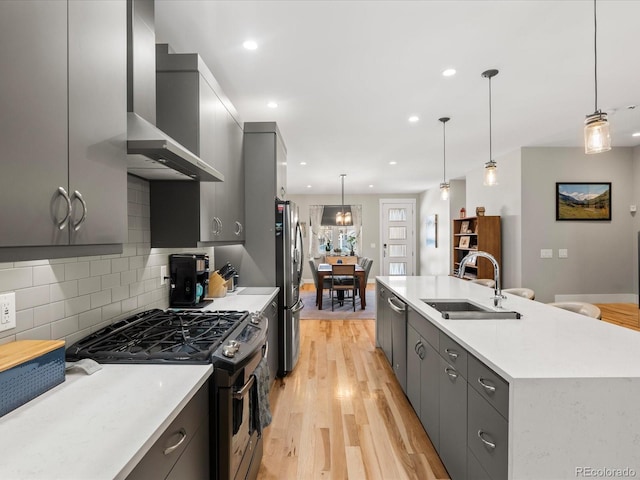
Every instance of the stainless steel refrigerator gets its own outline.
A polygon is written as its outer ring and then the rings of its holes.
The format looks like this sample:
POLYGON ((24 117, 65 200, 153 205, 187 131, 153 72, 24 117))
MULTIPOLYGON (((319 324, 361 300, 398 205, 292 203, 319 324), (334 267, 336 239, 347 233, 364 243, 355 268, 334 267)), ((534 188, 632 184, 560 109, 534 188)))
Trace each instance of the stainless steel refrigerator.
POLYGON ((276 200, 275 208, 276 263, 276 284, 280 288, 278 301, 279 307, 278 323, 279 337, 279 375, 285 375, 293 370, 298 360, 300 351, 300 333, 299 329, 300 311, 304 307, 299 291, 302 278, 304 253, 302 234, 298 217, 298 208, 293 202, 276 200))

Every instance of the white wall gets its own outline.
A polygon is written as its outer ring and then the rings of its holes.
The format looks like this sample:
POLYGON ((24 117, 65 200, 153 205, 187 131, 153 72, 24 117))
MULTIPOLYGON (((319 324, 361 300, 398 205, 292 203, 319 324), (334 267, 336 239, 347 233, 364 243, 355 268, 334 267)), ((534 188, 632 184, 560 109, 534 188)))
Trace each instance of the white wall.
POLYGON ((484 166, 482 164, 476 169, 468 173, 466 177, 466 206, 467 216, 474 216, 476 207, 485 206, 485 215, 499 215, 501 219, 502 241, 502 258, 501 263, 502 285, 505 288, 509 287, 522 286, 521 239, 521 211, 522 183, 527 181, 521 175, 521 155, 519 150, 510 154, 495 159, 498 164, 498 185, 490 187, 483 185, 484 166))
MULTIPOLYGON (((636 272, 633 275, 633 292, 638 293, 639 289, 640 261, 638 257, 638 234, 640 231, 640 213, 637 212, 632 215, 632 230, 635 234, 635 240, 633 248, 633 264, 636 272)), ((640 210, 640 145, 632 150, 633 164, 632 197, 631 205, 635 205, 640 210)))
POLYGON ((440 193, 439 188, 434 188, 421 193, 418 203, 418 254, 419 264, 418 269, 421 275, 449 275, 451 268, 451 240, 450 235, 451 225, 450 200, 444 201, 440 198, 440 193), (427 217, 434 214, 437 215, 437 247, 426 247, 426 231, 427 217))
POLYGON ((595 155, 586 155, 582 148, 522 148, 523 189, 522 228, 523 284, 536 290, 536 297, 543 301, 574 299, 594 302, 601 301, 625 301, 624 295, 634 296, 633 279, 635 269, 633 264, 635 239, 629 207, 633 197, 633 169, 632 148, 616 148, 608 152, 595 155), (556 182, 611 182, 612 221, 556 221, 555 200, 556 182), (541 259, 539 251, 544 248, 553 250, 553 259, 541 259), (558 249, 568 249, 568 259, 558 259, 558 249), (603 294, 611 295, 608 300, 603 294))

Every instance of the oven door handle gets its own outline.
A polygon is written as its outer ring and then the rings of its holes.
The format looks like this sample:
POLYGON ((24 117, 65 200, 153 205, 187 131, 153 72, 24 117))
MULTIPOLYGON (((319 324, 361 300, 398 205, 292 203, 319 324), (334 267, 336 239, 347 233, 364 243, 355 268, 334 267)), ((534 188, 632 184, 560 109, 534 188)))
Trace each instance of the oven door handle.
POLYGON ((248 392, 254 383, 255 381, 255 376, 251 375, 249 379, 240 390, 237 391, 232 394, 233 399, 237 400, 241 400, 248 392))

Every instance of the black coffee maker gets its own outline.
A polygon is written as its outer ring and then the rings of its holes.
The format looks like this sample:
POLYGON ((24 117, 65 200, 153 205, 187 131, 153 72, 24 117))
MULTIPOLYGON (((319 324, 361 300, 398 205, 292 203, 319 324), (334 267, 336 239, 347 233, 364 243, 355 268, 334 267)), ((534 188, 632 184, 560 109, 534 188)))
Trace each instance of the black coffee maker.
POLYGON ((169 299, 170 307, 200 307, 211 302, 205 302, 204 299, 208 294, 209 276, 209 257, 205 254, 173 254, 169 256, 170 282, 170 297, 169 299))

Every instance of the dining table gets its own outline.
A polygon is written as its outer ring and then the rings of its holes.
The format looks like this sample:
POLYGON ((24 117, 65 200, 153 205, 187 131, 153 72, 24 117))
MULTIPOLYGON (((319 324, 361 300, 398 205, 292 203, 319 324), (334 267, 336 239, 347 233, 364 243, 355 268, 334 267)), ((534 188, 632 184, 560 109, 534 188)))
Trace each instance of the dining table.
MULTIPOLYGON (((320 263, 317 268, 317 277, 319 288, 317 288, 317 301, 318 309, 322 311, 323 289, 321 287, 324 283, 324 278, 332 276, 332 265, 327 263, 320 263)), ((359 292, 361 308, 363 311, 366 307, 366 295, 365 272, 364 268, 358 264, 355 265, 355 275, 359 281, 359 292)))

